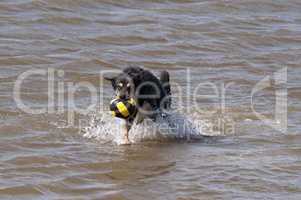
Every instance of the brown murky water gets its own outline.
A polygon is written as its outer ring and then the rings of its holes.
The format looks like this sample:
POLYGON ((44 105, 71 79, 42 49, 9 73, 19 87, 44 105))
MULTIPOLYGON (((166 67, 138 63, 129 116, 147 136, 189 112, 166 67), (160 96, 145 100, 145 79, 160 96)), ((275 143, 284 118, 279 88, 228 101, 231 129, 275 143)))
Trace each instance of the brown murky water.
MULTIPOLYGON (((297 0, 247 0, 243 1, 235 0, 224 1, 170 0, 161 1, 135 0, 0 0, 0 195, 2 199, 187 199, 301 199, 301 193, 301 92, 300 88, 301 62, 301 2, 297 0), (108 98, 113 93, 108 83, 101 85, 99 73, 104 70, 124 68, 129 64, 136 64, 151 69, 156 73, 161 69, 170 70, 172 81, 184 88, 189 84, 193 90, 201 83, 210 83, 216 85, 219 91, 229 82, 224 98, 220 95, 214 99, 198 99, 198 107, 204 111, 194 120, 202 120, 219 127, 218 116, 231 122, 235 128, 231 135, 226 132, 221 136, 190 142, 179 140, 166 141, 138 142, 130 146, 119 146, 113 143, 85 137, 78 129, 78 119, 89 121, 90 115, 74 115, 74 126, 67 127, 67 104, 57 105, 57 99, 60 93, 54 90, 55 104, 48 107, 48 112, 41 114, 29 114, 21 110, 14 100, 14 86, 19 75, 31 69, 42 70, 52 69, 64 71, 64 76, 55 76, 55 83, 72 83, 89 82, 98 89, 104 87, 104 92, 108 98), (287 67, 288 129, 284 133, 271 127, 257 118, 251 108, 251 95, 253 89, 259 81, 268 76, 274 77, 274 73, 287 67), (191 77, 186 81, 186 69, 190 69, 191 77), (220 111, 223 98, 225 103, 224 113, 220 111), (207 111, 217 111, 211 114, 207 111)), ((23 104, 35 109, 47 108, 48 99, 47 95, 48 85, 46 75, 29 76, 23 83, 20 93, 23 104)), ((255 95, 253 103, 255 110, 271 120, 275 114, 275 95, 279 89, 274 83, 255 95)), ((75 101, 77 106, 86 107, 91 95, 83 89, 76 92, 75 101)), ((186 109, 192 108, 192 98, 181 105, 186 109)), ((210 87, 201 87, 202 94, 212 94, 210 87)), ((173 87, 175 96, 182 93, 173 87)), ((63 93, 66 101, 68 93, 67 88, 63 93)))

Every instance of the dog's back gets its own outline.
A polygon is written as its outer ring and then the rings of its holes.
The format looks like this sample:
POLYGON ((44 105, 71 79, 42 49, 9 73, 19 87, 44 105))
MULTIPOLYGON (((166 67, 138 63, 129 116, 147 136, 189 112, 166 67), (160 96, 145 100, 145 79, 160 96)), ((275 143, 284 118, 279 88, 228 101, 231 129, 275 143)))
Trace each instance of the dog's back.
POLYGON ((135 94, 138 101, 139 106, 142 106, 144 102, 146 102, 150 104, 153 110, 162 109, 167 109, 168 105, 168 103, 162 101, 168 101, 167 96, 170 95, 169 78, 168 72, 164 71, 164 76, 161 75, 162 82, 154 75, 149 71, 139 67, 129 67, 125 69, 124 68, 123 73, 127 74, 132 80, 134 84, 136 92, 135 94), (163 80, 162 78, 163 76, 165 78, 163 80), (168 81, 167 79, 168 76, 168 81))

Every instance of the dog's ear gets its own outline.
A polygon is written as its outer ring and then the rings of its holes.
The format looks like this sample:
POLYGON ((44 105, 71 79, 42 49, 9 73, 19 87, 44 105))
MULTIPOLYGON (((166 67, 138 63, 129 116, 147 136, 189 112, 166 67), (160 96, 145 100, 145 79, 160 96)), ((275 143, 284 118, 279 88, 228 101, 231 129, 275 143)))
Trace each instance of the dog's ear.
POLYGON ((104 78, 105 80, 110 81, 114 89, 115 86, 116 78, 117 77, 107 75, 105 75, 104 78))
POLYGON ((110 82, 115 81, 116 77, 104 76, 104 79, 108 81, 112 81, 110 82))

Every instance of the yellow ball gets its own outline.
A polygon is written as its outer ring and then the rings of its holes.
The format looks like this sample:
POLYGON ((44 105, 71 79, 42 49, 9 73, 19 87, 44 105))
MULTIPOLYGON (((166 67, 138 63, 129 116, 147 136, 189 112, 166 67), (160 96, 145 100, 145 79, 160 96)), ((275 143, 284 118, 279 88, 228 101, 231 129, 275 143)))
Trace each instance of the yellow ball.
POLYGON ((129 100, 125 100, 118 98, 114 98, 110 103, 110 110, 113 116, 120 118, 124 118, 125 119, 136 113, 136 103, 134 99, 133 98, 127 99, 129 100))

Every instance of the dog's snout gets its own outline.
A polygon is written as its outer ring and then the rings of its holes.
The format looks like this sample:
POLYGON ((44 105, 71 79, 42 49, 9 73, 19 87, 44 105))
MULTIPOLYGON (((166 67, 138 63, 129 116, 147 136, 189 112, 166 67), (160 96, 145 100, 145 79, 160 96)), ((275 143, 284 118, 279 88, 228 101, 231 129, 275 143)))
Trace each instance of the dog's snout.
POLYGON ((127 99, 129 96, 129 94, 126 88, 119 88, 118 90, 117 88, 116 95, 117 96, 121 99, 127 99))
POLYGON ((126 99, 127 97, 128 96, 121 94, 123 95, 119 95, 119 98, 122 99, 126 99))

